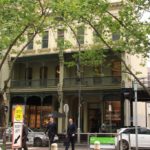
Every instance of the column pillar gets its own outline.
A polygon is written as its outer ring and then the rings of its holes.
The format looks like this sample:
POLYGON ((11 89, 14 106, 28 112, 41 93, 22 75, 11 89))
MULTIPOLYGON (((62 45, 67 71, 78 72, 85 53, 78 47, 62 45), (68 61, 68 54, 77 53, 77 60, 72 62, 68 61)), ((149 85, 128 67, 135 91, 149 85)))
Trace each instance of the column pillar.
POLYGON ((40 116, 40 128, 42 128, 42 124, 43 112, 43 108, 42 110, 44 100, 44 96, 40 96, 41 100, 41 106, 40 111, 41 109, 40 116))
POLYGON ((84 119, 83 123, 84 121, 83 128, 84 132, 87 132, 88 126, 87 128, 88 124, 87 125, 88 121, 88 112, 87 114, 88 110, 87 104, 86 102, 83 106, 83 121, 84 119))
POLYGON ((124 125, 126 126, 130 126, 131 124, 131 109, 130 111, 131 107, 130 109, 130 103, 129 99, 126 98, 124 102, 124 125))

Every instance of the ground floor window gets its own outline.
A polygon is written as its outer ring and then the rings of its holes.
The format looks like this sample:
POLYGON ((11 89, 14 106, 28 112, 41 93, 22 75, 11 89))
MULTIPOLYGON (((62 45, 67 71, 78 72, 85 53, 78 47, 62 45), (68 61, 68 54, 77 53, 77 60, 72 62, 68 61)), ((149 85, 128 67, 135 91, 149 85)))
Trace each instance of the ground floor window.
POLYGON ((120 101, 104 101, 104 123, 108 125, 109 127, 110 132, 114 131, 112 130, 120 126, 121 122, 121 105, 120 101))
POLYGON ((31 128, 40 128, 41 126, 44 127, 48 122, 48 116, 52 111, 52 106, 33 106, 27 105, 26 108, 26 114, 25 112, 26 116, 26 121, 27 125, 31 128))
POLYGON ((102 124, 105 124, 106 129, 106 132, 115 132, 117 128, 121 126, 121 101, 119 100, 100 100, 100 101, 96 103, 95 101, 94 103, 90 102, 88 104, 88 131, 92 133, 97 132, 101 132, 101 128, 102 124))

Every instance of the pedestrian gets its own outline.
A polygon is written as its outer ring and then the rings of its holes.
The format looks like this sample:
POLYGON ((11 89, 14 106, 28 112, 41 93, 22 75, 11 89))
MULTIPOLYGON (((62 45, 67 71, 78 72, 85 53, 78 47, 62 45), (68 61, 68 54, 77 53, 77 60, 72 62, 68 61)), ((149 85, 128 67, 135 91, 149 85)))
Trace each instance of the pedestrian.
POLYGON ((50 116, 48 125, 47 126, 45 133, 45 135, 47 131, 48 132, 49 142, 49 149, 51 149, 51 144, 54 143, 54 138, 56 134, 57 136, 57 126, 55 122, 54 123, 54 118, 51 116, 50 116))
POLYGON ((102 123, 101 128, 101 132, 104 133, 106 132, 106 124, 104 123, 102 123))
POLYGON ((22 148, 17 149, 20 150, 22 150, 23 147, 24 150, 28 150, 28 147, 26 141, 27 143, 28 137, 28 128, 26 124, 23 124, 22 137, 22 148))
POLYGON ((76 129, 76 125, 74 123, 72 118, 69 119, 69 124, 67 129, 66 140, 65 146, 66 146, 65 150, 68 150, 70 145, 71 142, 71 144, 72 150, 76 149, 75 148, 75 139, 76 129))

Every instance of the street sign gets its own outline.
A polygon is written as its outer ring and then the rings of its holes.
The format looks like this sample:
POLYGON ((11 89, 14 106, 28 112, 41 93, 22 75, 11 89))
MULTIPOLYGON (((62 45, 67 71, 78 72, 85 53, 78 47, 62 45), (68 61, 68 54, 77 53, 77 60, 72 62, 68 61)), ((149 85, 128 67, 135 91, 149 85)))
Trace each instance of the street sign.
POLYGON ((69 111, 69 105, 68 104, 64 104, 64 112, 67 114, 69 111))
POLYGON ((68 120, 69 105, 68 104, 64 104, 64 111, 66 115, 65 122, 65 129, 67 133, 68 120))
POLYGON ((22 132, 23 124, 19 122, 15 122, 13 126, 13 137, 12 144, 12 148, 18 148, 22 147, 22 132))
POLYGON ((13 127, 13 133, 12 146, 13 150, 14 148, 18 148, 22 147, 22 134, 23 126, 23 122, 24 116, 23 118, 24 112, 24 106, 22 105, 16 105, 14 111, 14 115, 13 122, 14 120, 13 127))
POLYGON ((24 106, 22 105, 16 105, 14 113, 14 122, 23 122, 24 106))

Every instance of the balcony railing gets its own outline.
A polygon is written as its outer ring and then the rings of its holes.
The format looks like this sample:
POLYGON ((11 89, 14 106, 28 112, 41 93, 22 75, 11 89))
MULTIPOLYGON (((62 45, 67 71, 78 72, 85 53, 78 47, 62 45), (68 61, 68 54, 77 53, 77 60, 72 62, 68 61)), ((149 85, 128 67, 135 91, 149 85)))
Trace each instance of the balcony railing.
MULTIPOLYGON (((71 86, 72 87, 78 87, 79 83, 80 80, 81 82, 81 86, 91 87, 98 86, 111 86, 120 85, 121 83, 121 77, 119 76, 113 76, 115 77, 110 76, 106 76, 104 77, 85 77, 80 79, 76 78, 64 78, 64 87, 66 87, 66 88, 71 86)), ((11 88, 44 88, 57 87, 58 83, 58 79, 52 79, 40 80, 36 79, 38 80, 12 80, 11 83, 11 88)))

